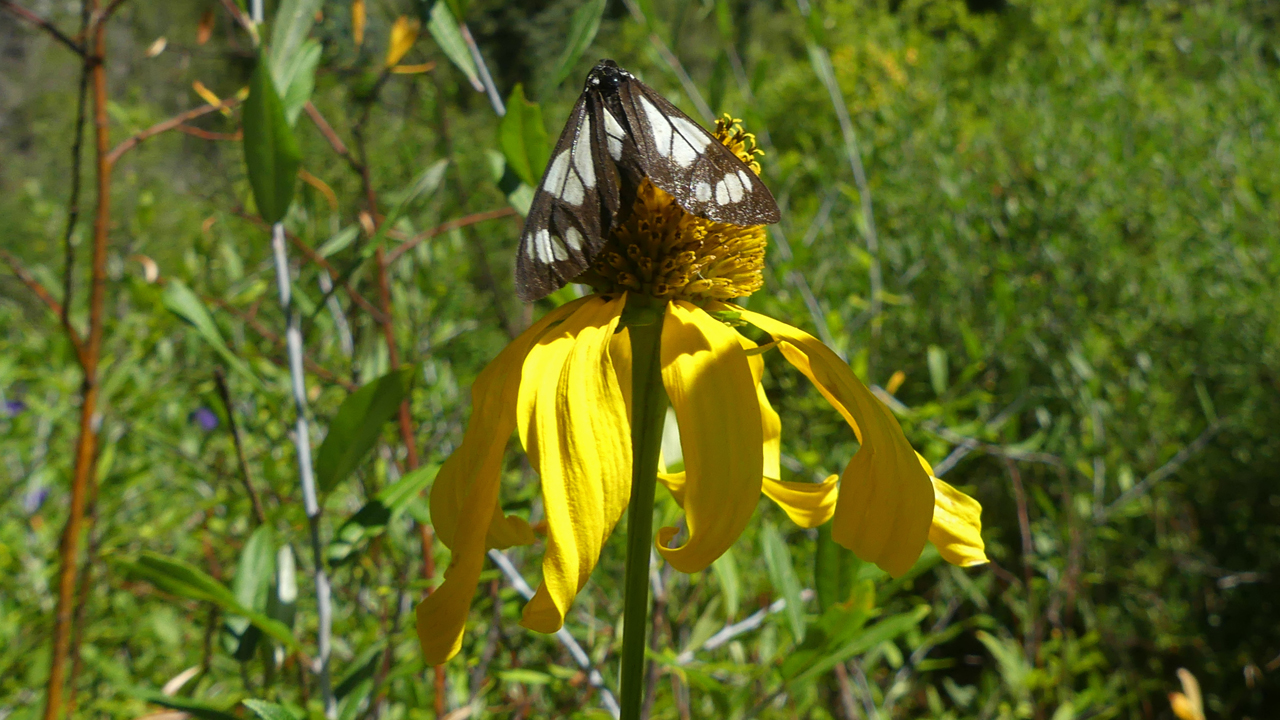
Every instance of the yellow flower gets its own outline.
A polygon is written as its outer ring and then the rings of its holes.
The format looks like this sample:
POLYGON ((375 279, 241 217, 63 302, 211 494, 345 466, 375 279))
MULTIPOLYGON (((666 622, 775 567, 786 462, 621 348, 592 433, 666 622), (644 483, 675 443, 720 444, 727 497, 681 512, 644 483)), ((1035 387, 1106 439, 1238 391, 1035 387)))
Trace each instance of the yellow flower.
MULTIPOLYGON (((524 519, 503 514, 498 496, 504 449, 514 430, 541 479, 547 531, 541 586, 523 611, 522 625, 541 632, 555 632, 596 565, 604 543, 629 503, 631 488, 631 331, 619 328, 628 299, 641 295, 661 301, 660 375, 680 428, 685 471, 659 476, 685 511, 686 538, 672 548, 676 528, 661 528, 656 549, 676 569, 689 573, 704 570, 734 543, 748 524, 763 492, 802 527, 814 527, 831 519, 834 540, 897 577, 909 570, 929 539, 947 561, 964 567, 985 562, 977 502, 932 476, 931 467, 911 448, 893 414, 860 383, 845 362, 808 333, 724 301, 752 293, 762 285, 765 230, 716 223, 687 214, 668 195, 645 180, 627 222, 615 230, 584 280, 597 292, 553 310, 504 349, 473 383, 473 414, 460 447, 446 460, 431 489, 430 508, 437 535, 453 554, 443 582, 417 609, 417 628, 427 663, 438 664, 457 654, 487 549, 534 543, 535 533, 524 519), (842 473, 821 483, 784 482, 780 472, 780 420, 762 390, 763 352, 775 348, 810 380, 846 420, 861 445, 842 473), (730 325, 750 325, 772 338, 761 347, 730 325)), ((727 117, 718 124, 717 137, 759 172, 753 138, 727 117)))

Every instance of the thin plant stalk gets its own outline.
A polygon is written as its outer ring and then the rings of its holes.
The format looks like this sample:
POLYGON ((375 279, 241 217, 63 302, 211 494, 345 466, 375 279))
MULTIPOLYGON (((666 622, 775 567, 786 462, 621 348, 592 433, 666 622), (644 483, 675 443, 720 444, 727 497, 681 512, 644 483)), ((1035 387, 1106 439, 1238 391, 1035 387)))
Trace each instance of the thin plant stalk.
MULTIPOLYGON (((106 104, 106 77, 104 63, 106 44, 105 23, 99 22, 93 32, 91 56, 85 55, 85 63, 92 63, 91 73, 94 107, 97 190, 89 299, 89 316, 87 336, 78 353, 83 372, 78 440, 76 448, 68 518, 61 538, 57 604, 55 609, 52 648, 43 717, 47 720, 59 720, 63 712, 63 696, 67 662, 70 655, 76 579, 83 519, 91 484, 97 472, 98 448, 98 400, 100 392, 98 365, 104 333, 107 250, 110 213, 111 163, 107 156, 109 144, 106 104)), ((97 0, 86 0, 90 14, 98 10, 97 0)), ((75 336, 68 322, 64 327, 74 342, 75 336)))
POLYGON ((621 720, 640 720, 645 698, 645 658, 649 587, 649 568, 652 540, 652 521, 658 460, 667 400, 661 377, 660 347, 662 319, 660 314, 652 324, 629 326, 632 351, 632 484, 627 527, 627 550, 624 586, 624 616, 620 690, 621 700, 621 720))
POLYGON ((309 523, 311 543, 314 556, 318 622, 317 654, 315 662, 326 718, 337 718, 336 703, 330 679, 331 629, 332 623, 331 590, 325 567, 320 531, 320 511, 312 465, 303 364, 303 349, 300 314, 291 301, 291 283, 283 223, 275 223, 272 227, 272 246, 281 307, 288 319, 286 338, 293 395, 297 414, 295 440, 305 510, 309 523))

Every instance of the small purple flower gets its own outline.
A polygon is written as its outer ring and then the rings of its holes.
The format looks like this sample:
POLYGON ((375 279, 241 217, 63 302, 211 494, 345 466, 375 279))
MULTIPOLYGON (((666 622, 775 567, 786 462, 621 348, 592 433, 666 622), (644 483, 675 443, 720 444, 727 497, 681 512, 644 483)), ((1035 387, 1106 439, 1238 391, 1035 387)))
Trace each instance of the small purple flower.
POLYGON ((49 495, 49 488, 41 486, 42 487, 31 488, 26 494, 24 498, 24 509, 27 515, 31 515, 37 512, 42 506, 49 495))
POLYGON ((200 407, 190 413, 188 420, 198 424, 204 431, 209 432, 215 430, 219 425, 219 420, 217 415, 210 409, 206 407, 200 407))
POLYGON ((14 417, 24 412, 27 408, 26 403, 21 400, 15 400, 8 400, 4 402, 4 412, 7 417, 14 417))

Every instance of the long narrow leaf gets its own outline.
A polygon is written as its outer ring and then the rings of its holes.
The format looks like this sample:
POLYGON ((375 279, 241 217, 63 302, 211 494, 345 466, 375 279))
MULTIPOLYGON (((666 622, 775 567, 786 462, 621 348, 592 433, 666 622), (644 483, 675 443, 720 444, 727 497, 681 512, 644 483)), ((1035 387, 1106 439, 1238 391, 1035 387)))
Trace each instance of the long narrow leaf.
POLYGON ((298 168, 300 163, 300 151, 287 120, 281 100, 264 58, 260 55, 250 79, 250 90, 243 109, 243 145, 248 175, 259 214, 266 223, 275 223, 283 219, 291 202, 298 168))
POLYGON ((564 51, 558 60, 552 75, 552 85, 558 85, 570 75, 574 66, 592 42, 597 34, 602 16, 606 6, 606 0, 589 0, 574 11, 570 23, 569 35, 564 51))
POLYGON ((316 467, 317 486, 323 492, 330 491, 351 474, 375 445, 386 422, 392 419, 411 386, 414 373, 412 365, 395 370, 368 383, 350 395, 344 401, 330 424, 329 431, 317 454, 316 467))

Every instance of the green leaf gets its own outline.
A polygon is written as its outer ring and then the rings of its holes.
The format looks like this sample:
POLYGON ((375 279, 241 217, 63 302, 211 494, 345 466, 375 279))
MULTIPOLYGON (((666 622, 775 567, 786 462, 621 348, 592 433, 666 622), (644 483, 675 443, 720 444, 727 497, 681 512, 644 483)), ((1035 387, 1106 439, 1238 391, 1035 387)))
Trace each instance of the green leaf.
POLYGON ((774 525, 766 524, 762 533, 762 541, 766 563, 771 580, 776 590, 780 591, 787 602, 786 614, 794 636, 797 642, 803 641, 806 629, 803 606, 800 596, 801 588, 793 566, 789 549, 774 525))
POLYGON ((265 389, 260 380, 245 361, 231 351, 224 340, 212 316, 205 305, 195 293, 180 280, 171 277, 166 284, 162 296, 162 302, 167 309, 193 326, 197 332, 223 359, 231 369, 252 382, 260 390, 265 389))
POLYGON ((322 7, 322 0, 281 0, 274 16, 270 48, 270 68, 272 77, 278 87, 287 88, 289 84, 287 70, 306 41, 314 23, 316 12, 322 7))
MULTIPOLYGON (((239 604, 257 611, 265 612, 268 605, 268 591, 275 572, 275 537, 270 525, 261 525, 250 536, 243 547, 232 583, 232 590, 239 604)), ((240 639, 235 654, 236 659, 251 660, 259 635, 246 617, 228 616, 226 624, 233 634, 240 639)))
POLYGON ((737 617, 741 595, 741 584, 739 568, 731 549, 729 549, 714 562, 712 567, 718 580, 725 603, 726 618, 731 621, 737 617))
POLYGON ((448 164, 448 160, 442 159, 427 167, 417 176, 412 184, 398 195, 390 213, 384 218, 377 231, 366 245, 363 255, 365 259, 372 257, 383 243, 387 232, 421 196, 434 194, 443 180, 448 164))
POLYGON ((204 572, 187 563, 152 553, 144 553, 133 562, 122 563, 126 570, 134 576, 147 581, 164 591, 181 597, 213 603, 229 614, 243 616, 268 635, 292 649, 300 649, 296 640, 285 625, 241 604, 231 590, 204 572))
POLYGON ((316 477, 318 486, 322 492, 330 491, 351 474, 376 444, 385 423, 393 418, 402 400, 408 395, 414 376, 415 366, 404 366, 372 381, 349 395, 343 402, 330 424, 328 433, 317 454, 316 463, 316 477))
POLYGON ((484 92, 484 87, 480 80, 477 67, 462 35, 459 25, 447 3, 437 1, 432 6, 427 28, 441 49, 454 65, 462 71, 477 92, 484 92))
POLYGON ((360 234, 360 227, 356 224, 351 224, 336 233, 322 244, 315 252, 322 257, 328 257, 350 246, 360 234))
POLYGON ((244 706, 256 714, 260 720, 300 720, 299 716, 284 706, 277 704, 255 699, 246 699, 241 701, 244 706))
POLYGON ((507 113, 500 123, 500 142, 508 165, 525 184, 535 187, 540 180, 549 158, 550 151, 548 138, 543 122, 540 106, 525 99, 522 85, 517 82, 507 101, 507 113))
POLYGON ((911 611, 887 618, 873 625, 859 636, 835 652, 809 666, 806 670, 793 678, 793 682, 801 682, 826 672, 837 664, 845 661, 857 654, 865 652, 886 641, 891 640, 913 628, 929 613, 929 606, 921 605, 911 611))
POLYGON ((337 530, 328 548, 327 556, 331 565, 338 566, 353 559, 364 542, 383 533, 387 524, 405 510, 422 492, 434 478, 439 469, 438 465, 427 465, 410 472, 378 493, 377 497, 366 504, 337 530))
POLYGON ((322 50, 321 44, 313 39, 309 39, 299 49, 275 81, 277 87, 284 89, 281 99, 286 119, 291 127, 295 124, 298 116, 311 96, 314 89, 315 73, 321 58, 322 50))
POLYGON ((570 75, 574 66, 593 41, 598 31, 601 19, 606 6, 606 0, 589 0, 576 9, 571 17, 569 35, 563 52, 552 73, 552 86, 558 85, 570 75))
POLYGON ((168 708, 182 711, 201 720, 239 720, 236 715, 227 711, 231 708, 224 708, 220 705, 216 705, 190 698, 165 695, 159 692, 147 690, 137 690, 133 693, 139 698, 153 704, 168 708))
POLYGON ((372 677, 376 668, 384 647, 381 642, 366 649, 349 664, 351 669, 345 677, 334 688, 335 697, 340 700, 344 698, 354 690, 364 681, 372 677))
POLYGON ((946 351, 934 344, 927 347, 927 363, 932 386, 936 394, 940 396, 946 392, 949 382, 948 358, 946 351))
POLYGON ((831 536, 830 523, 819 526, 814 563, 815 588, 820 610, 825 611, 829 608, 849 600, 851 596, 854 582, 863 563, 855 554, 834 542, 831 536))
POLYGON ((500 681, 507 683, 519 683, 529 685, 544 685, 549 683, 553 679, 551 675, 533 670, 525 669, 511 669, 513 670, 499 671, 497 674, 500 681))
POLYGON ((244 104, 243 115, 243 141, 247 170, 255 201, 261 218, 268 223, 277 223, 285 216, 292 198, 297 170, 300 163, 300 151, 289 125, 276 87, 261 54, 250 79, 249 94, 244 104))

